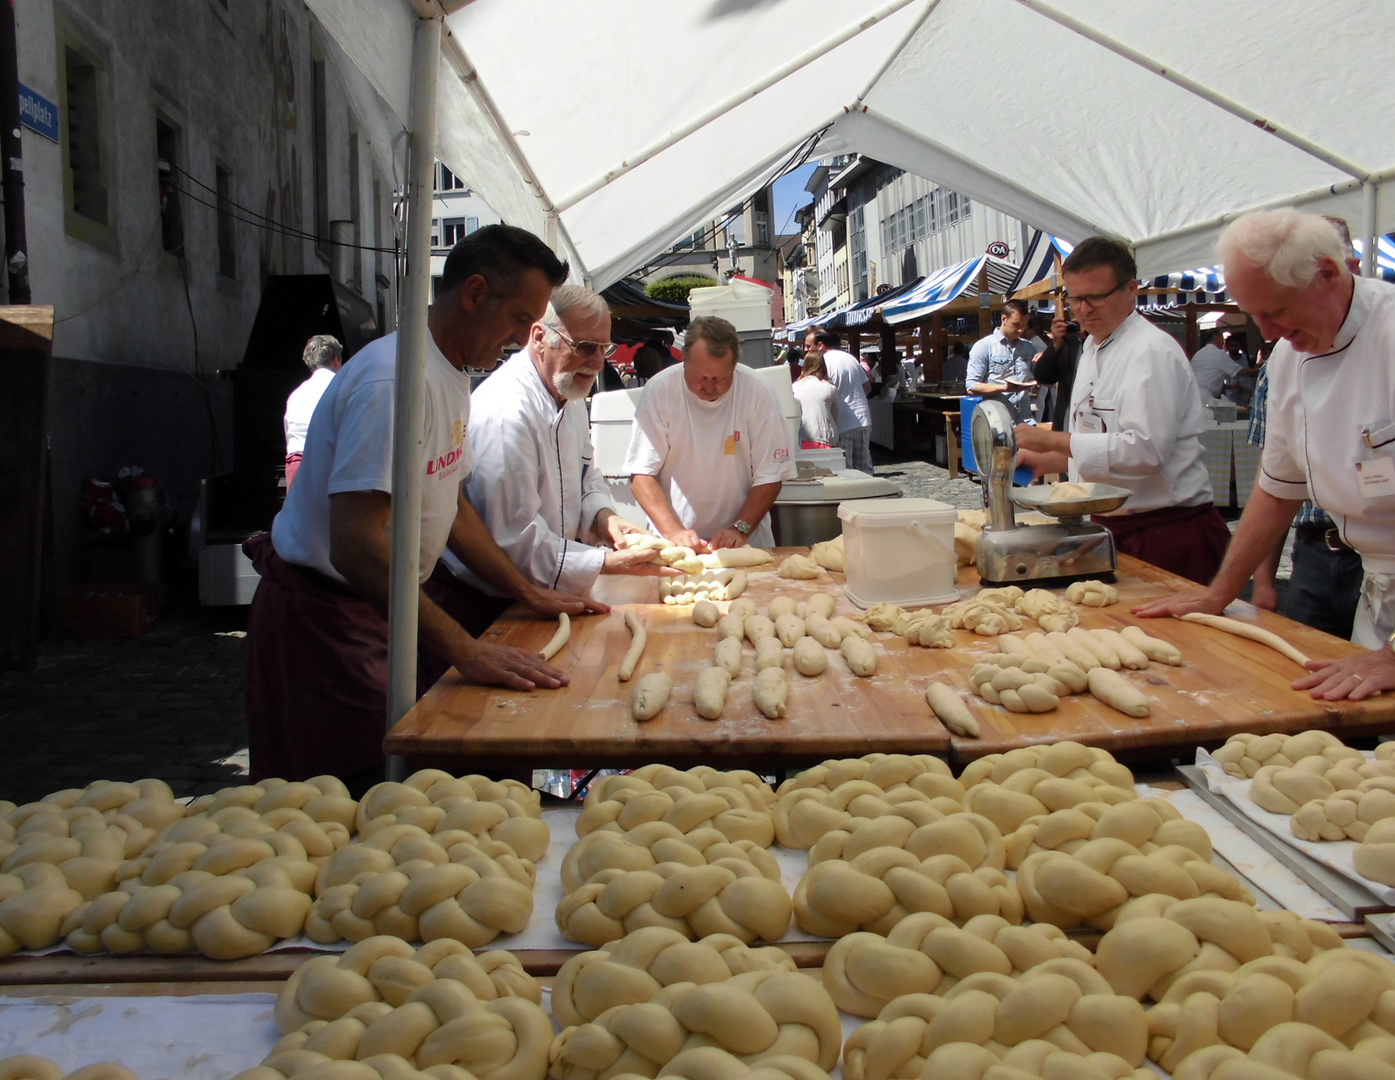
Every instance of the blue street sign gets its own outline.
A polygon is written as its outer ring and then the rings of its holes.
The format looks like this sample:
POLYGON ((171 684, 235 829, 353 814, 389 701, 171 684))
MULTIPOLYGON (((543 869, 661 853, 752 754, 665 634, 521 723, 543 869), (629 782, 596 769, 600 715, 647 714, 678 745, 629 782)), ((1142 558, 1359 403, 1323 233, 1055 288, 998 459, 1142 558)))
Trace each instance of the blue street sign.
POLYGON ((20 103, 20 116, 22 124, 39 134, 55 142, 59 141, 59 127, 57 105, 20 83, 19 91, 20 103))

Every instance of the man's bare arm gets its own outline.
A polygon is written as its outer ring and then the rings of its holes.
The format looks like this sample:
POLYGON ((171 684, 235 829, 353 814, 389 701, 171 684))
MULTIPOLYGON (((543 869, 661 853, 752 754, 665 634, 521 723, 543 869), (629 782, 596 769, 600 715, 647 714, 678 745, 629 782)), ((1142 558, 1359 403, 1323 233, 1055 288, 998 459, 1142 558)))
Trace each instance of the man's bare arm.
POLYGON ((657 476, 636 473, 631 478, 631 490, 639 504, 661 535, 678 545, 689 547, 696 551, 707 551, 707 544, 693 531, 684 527, 674 510, 657 476))
MULTIPOLYGON (((755 526, 765 517, 782 488, 782 482, 777 481, 752 487, 738 514, 738 518, 755 526)), ((710 545, 713 549, 744 546, 747 542, 747 538, 733 528, 722 528, 711 538, 710 545)))

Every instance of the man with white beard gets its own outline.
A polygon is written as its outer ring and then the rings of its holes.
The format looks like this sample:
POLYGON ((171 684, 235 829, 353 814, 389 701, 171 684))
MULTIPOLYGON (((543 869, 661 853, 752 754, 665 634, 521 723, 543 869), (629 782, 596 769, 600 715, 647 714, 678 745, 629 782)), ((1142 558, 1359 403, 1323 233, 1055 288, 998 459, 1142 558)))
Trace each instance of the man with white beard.
MULTIPOLYGON (((644 531, 616 513, 603 477, 594 466, 585 399, 616 346, 610 340, 610 313, 604 298, 578 285, 556 287, 544 316, 531 327, 527 344, 474 391, 469 439, 476 466, 464 484, 465 497, 482 518, 494 540, 524 576, 541 587, 585 595, 601 573, 659 574, 656 551, 624 548, 627 537, 644 531)), ((476 636, 511 603, 447 550, 426 587, 428 595, 476 636)))

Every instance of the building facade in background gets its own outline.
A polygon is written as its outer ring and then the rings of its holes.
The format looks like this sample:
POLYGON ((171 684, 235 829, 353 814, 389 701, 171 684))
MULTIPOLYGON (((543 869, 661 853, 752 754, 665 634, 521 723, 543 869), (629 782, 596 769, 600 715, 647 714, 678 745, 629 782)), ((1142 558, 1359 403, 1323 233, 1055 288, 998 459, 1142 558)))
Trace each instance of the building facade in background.
POLYGON ((187 0, 183 1, 15 0, 20 82, 54 106, 57 141, 24 127, 26 217, 33 302, 56 308, 49 414, 56 571, 60 583, 80 575, 83 480, 135 464, 158 476, 176 512, 186 523, 195 508, 200 478, 231 467, 231 405, 227 387, 215 374, 240 362, 266 280, 272 274, 332 274, 371 306, 381 329, 394 327, 396 283, 393 150, 385 136, 365 130, 352 95, 365 93, 360 81, 345 83, 340 54, 303 5, 285 0, 187 0))
POLYGON ((445 261, 452 247, 461 240, 484 226, 501 223, 502 219, 456 175, 446 166, 438 161, 435 166, 434 175, 433 217, 431 227, 432 292, 433 298, 443 272, 445 261))

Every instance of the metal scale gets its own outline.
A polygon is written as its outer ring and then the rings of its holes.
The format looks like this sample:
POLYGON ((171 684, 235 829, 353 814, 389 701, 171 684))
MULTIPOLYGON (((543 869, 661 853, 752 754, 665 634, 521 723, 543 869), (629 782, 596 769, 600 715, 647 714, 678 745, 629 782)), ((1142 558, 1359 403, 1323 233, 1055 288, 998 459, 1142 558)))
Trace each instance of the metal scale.
POLYGON ((1078 579, 1105 577, 1114 573, 1117 565, 1113 536, 1105 527, 1085 521, 1087 515, 1116 510, 1132 495, 1128 489, 1101 484, 1090 484, 1091 498, 1050 501, 1050 486, 1013 487, 1017 453, 1013 415, 1003 402, 982 401, 972 414, 971 435, 974 454, 979 467, 986 521, 977 544, 977 569, 984 584, 1001 585, 1047 580, 1060 585, 1078 579), (1057 524, 1017 525, 1013 504, 1060 519, 1057 524))

